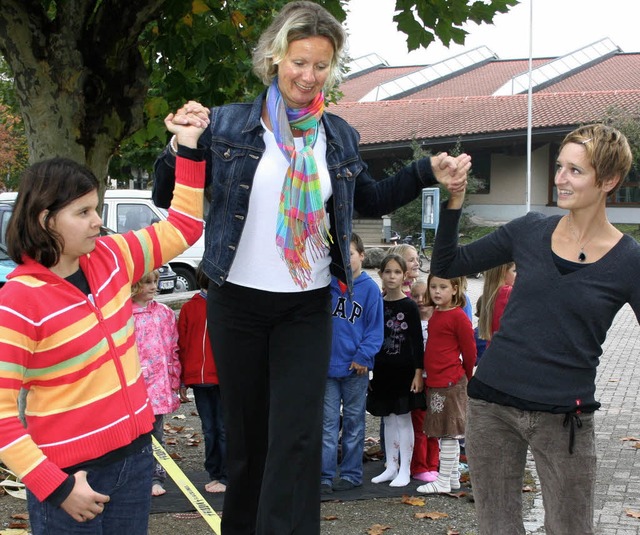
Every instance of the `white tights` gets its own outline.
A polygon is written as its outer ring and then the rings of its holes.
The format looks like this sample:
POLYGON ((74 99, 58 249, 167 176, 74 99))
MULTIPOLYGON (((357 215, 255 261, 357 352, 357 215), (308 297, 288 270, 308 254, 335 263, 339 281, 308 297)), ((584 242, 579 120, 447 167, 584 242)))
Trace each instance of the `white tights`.
POLYGON ((372 483, 378 483, 390 481, 390 486, 395 487, 400 487, 408 485, 410 481, 410 466, 413 452, 414 438, 414 432, 410 413, 398 415, 392 414, 383 417, 384 422, 385 454, 387 462, 387 466, 384 472, 376 477, 372 478, 372 483))

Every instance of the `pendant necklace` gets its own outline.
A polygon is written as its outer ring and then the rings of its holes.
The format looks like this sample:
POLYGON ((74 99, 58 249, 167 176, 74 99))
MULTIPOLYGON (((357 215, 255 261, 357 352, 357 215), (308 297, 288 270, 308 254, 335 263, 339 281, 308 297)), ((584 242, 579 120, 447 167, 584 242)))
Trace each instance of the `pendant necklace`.
POLYGON ((578 259, 581 263, 586 261, 587 257, 584 251, 585 248, 599 232, 594 233, 587 241, 582 244, 581 245, 579 240, 578 235, 573 225, 572 216, 568 215, 568 221, 570 230, 577 244, 580 249, 580 251, 578 255, 578 259))

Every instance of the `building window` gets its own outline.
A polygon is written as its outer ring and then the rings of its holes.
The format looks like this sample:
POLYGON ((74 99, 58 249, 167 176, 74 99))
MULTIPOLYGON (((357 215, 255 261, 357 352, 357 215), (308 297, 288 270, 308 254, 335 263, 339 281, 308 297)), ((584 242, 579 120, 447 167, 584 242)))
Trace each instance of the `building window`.
POLYGON ((471 174, 476 183, 476 189, 472 192, 475 194, 490 194, 491 162, 491 154, 487 152, 481 152, 477 154, 473 154, 471 174))
POLYGON ((634 166, 616 193, 613 198, 608 199, 607 204, 611 206, 624 205, 636 205, 640 204, 640 172, 636 165, 634 166))

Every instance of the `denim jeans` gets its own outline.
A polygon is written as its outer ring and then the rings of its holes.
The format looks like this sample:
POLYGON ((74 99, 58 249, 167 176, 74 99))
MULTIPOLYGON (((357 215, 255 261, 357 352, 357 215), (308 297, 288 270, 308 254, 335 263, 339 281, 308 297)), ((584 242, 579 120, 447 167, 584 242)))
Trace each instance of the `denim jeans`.
POLYGON ((205 455, 204 466, 211 479, 227 484, 226 455, 226 436, 223 421, 222 406, 219 385, 204 386, 200 385, 192 385, 195 402, 201 422, 205 446, 205 455))
POLYGON ((139 452, 119 461, 87 471, 87 481, 95 491, 110 496, 110 501, 104 506, 104 512, 92 520, 81 523, 77 522, 61 508, 38 500, 31 492, 27 491, 29 519, 33 535, 110 535, 114 534, 147 535, 151 500, 151 483, 154 461, 151 445, 147 445, 139 452))
POLYGON ((579 414, 580 425, 574 426, 575 435, 573 453, 569 453, 570 425, 564 426, 565 415, 534 411, 525 411, 476 399, 469 399, 466 435, 466 449, 477 514, 480 535, 524 535, 522 512, 522 488, 528 447, 532 452, 541 486, 545 516, 546 535, 593 535, 593 527, 596 466, 594 413, 579 414))
POLYGON ((335 378, 328 378, 324 398, 323 437, 321 483, 331 484, 336 473, 338 446, 338 438, 340 431, 340 409, 342 401, 342 453, 339 474, 341 479, 345 479, 357 486, 362 485, 366 395, 368 384, 368 374, 335 378))

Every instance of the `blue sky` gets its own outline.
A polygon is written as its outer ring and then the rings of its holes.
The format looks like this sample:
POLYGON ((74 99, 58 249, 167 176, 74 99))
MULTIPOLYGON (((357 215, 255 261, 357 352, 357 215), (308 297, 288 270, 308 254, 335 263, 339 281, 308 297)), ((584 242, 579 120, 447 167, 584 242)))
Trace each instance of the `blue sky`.
POLYGON ((530 12, 533 7, 533 57, 556 57, 566 54, 604 38, 608 37, 625 52, 640 52, 640 41, 638 34, 637 0, 524 0, 505 14, 496 15, 493 25, 469 25, 464 28, 469 32, 465 46, 453 45, 448 49, 439 43, 432 44, 428 49, 407 53, 405 35, 398 32, 392 19, 396 0, 350 0, 347 7, 350 11, 346 24, 350 35, 349 42, 351 56, 355 58, 375 52, 391 65, 418 65, 436 62, 485 44, 502 59, 525 58, 529 57, 530 12))

